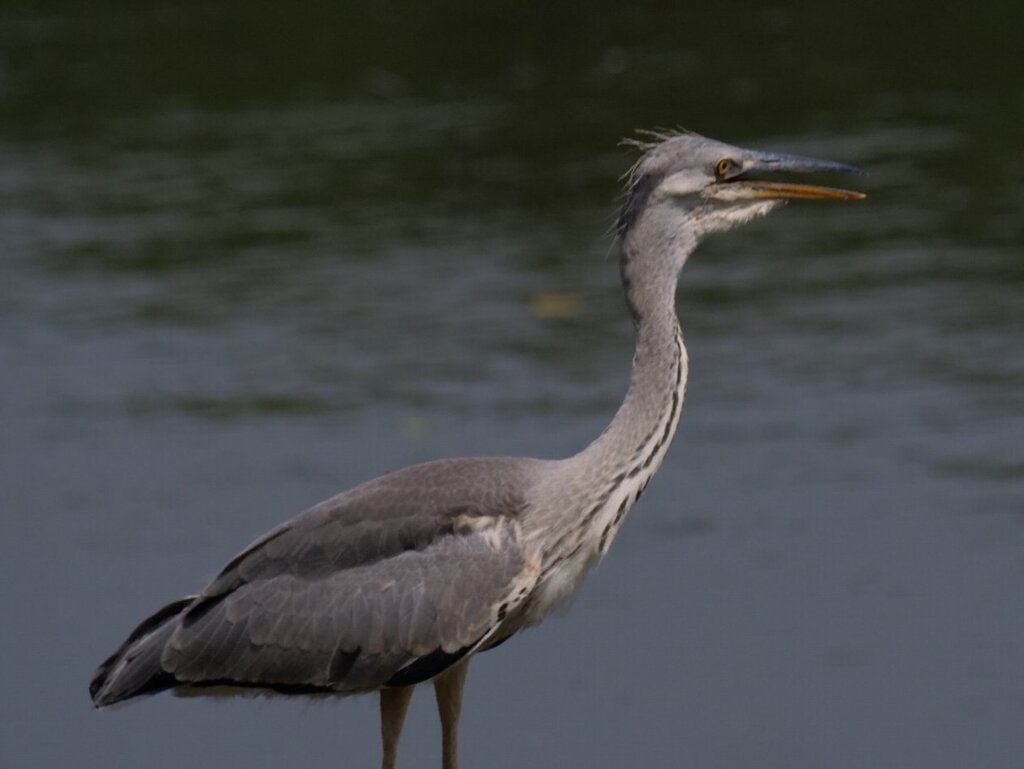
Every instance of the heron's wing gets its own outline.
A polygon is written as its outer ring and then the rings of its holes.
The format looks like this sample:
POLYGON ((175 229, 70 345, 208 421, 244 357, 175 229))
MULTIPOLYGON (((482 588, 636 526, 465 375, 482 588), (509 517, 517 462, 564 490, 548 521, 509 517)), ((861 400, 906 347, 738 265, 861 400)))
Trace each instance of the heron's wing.
POLYGON ((287 690, 360 691, 390 685, 414 683, 429 678, 487 640, 508 613, 522 601, 535 583, 539 566, 522 548, 518 515, 523 503, 515 466, 499 468, 467 460, 414 467, 383 477, 320 505, 264 537, 232 561, 181 616, 161 655, 162 667, 182 684, 259 686, 287 690))

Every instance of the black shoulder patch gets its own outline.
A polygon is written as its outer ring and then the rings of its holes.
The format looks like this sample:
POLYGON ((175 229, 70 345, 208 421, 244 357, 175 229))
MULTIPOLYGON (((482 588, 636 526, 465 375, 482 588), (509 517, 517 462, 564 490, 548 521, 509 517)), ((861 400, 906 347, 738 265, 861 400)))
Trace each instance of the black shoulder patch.
POLYGON ((392 687, 407 686, 417 684, 434 677, 453 665, 468 653, 475 644, 458 650, 452 653, 448 653, 439 648, 422 657, 418 658, 398 672, 385 682, 384 686, 392 687))

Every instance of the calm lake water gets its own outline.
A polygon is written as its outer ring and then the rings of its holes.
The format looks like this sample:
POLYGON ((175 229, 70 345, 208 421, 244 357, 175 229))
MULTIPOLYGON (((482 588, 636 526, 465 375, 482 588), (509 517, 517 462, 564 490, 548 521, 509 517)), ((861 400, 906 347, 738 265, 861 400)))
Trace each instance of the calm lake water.
MULTIPOLYGON (((697 10, 600 3, 542 10, 409 3, 354 10, 231 3, 186 11, 166 2, 13 3, 0 10, 0 512, 3 688, 0 698, 0 762, 6 767, 377 766, 376 699, 326 703, 181 700, 166 696, 96 714, 85 691, 93 669, 146 613, 197 587, 253 537, 318 500, 387 469, 439 456, 474 454, 568 455, 587 443, 611 417, 626 386, 633 344, 608 233, 631 152, 616 143, 639 128, 680 125, 738 145, 828 157, 869 168, 862 204, 797 205, 703 246, 684 272, 678 298, 692 366, 681 432, 659 475, 569 613, 476 660, 467 690, 462 753, 466 767, 1019 768, 1024 744, 1024 177, 1023 7, 984 1, 963 7, 871 8, 820 2, 811 15, 750 2, 697 10)), ((399 755, 403 768, 440 765, 432 697, 417 695, 399 755)))

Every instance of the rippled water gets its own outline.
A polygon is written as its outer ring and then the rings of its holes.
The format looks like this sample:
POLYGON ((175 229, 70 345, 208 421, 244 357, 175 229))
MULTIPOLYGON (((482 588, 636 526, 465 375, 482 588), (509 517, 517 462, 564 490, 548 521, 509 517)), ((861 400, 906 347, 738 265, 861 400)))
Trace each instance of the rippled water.
MULTIPOLYGON (((636 127, 680 123, 735 144, 831 157, 869 168, 858 205, 797 205, 702 247, 684 273, 678 299, 692 365, 680 435, 660 474, 566 619, 555 620, 476 660, 467 691, 463 762, 471 766, 1017 767, 1024 752, 1024 300, 1021 58, 1009 40, 1020 11, 972 8, 970 17, 824 7, 808 18, 752 4, 728 14, 596 6, 587 20, 553 9, 541 20, 511 14, 503 24, 464 6, 356 18, 341 10, 171 10, 165 5, 105 2, 91 18, 76 4, 2 12, 0 80, 0 432, 4 692, 0 699, 0 755, 5 766, 376 765, 376 705, 370 698, 326 705, 179 700, 165 696, 111 713, 92 713, 85 689, 93 668, 149 610, 198 586, 252 537, 317 500, 391 467, 449 454, 567 455, 592 438, 611 416, 626 385, 632 342, 608 234, 629 152, 615 142, 636 127), (437 45, 459 21, 462 45, 437 45)), ((417 698, 403 742, 402 766, 437 765, 436 724, 426 691, 417 698)))

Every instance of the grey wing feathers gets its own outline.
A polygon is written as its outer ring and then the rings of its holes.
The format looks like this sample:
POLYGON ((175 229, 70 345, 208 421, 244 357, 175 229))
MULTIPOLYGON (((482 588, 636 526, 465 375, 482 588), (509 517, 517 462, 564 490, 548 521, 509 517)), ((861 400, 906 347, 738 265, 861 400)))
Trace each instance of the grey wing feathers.
MULTIPOLYGON (((317 506, 266 535, 228 564, 200 595, 171 606, 142 625, 119 653, 124 657, 149 655, 154 683, 149 687, 229 685, 296 691, 356 692, 429 678, 487 639, 535 581, 538 568, 520 547, 518 515, 523 503, 525 460, 454 460, 411 467, 376 479, 317 506)), ((107 678, 119 669, 108 661, 107 678)))

